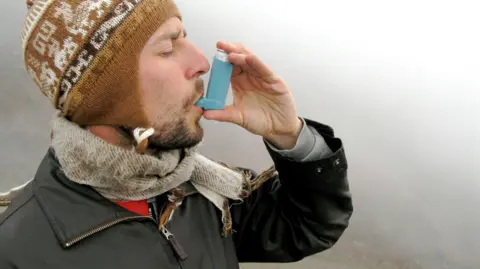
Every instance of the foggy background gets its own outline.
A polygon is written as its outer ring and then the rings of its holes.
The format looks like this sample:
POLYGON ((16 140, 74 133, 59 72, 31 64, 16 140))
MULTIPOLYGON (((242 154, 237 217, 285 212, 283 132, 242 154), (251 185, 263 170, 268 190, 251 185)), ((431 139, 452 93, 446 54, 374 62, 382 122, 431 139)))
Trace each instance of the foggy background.
MULTIPOLYGON (((243 265, 243 269, 268 268, 398 269, 442 268, 465 269, 480 269, 480 194, 480 122, 480 18, 478 1, 387 1, 227 0, 178 0, 189 37, 211 61, 217 40, 242 42, 286 80, 294 93, 300 115, 332 126, 344 142, 349 164, 349 175, 355 209, 350 226, 342 238, 332 249, 294 264, 243 265)), ((33 176, 50 143, 48 125, 53 109, 25 72, 21 54, 20 33, 26 8, 23 0, 4 0, 0 15, 0 78, 1 82, 0 115, 0 190, 5 190, 28 180, 33 176)), ((202 121, 207 131, 202 153, 220 160, 260 170, 268 167, 271 162, 260 138, 229 124, 202 121)))

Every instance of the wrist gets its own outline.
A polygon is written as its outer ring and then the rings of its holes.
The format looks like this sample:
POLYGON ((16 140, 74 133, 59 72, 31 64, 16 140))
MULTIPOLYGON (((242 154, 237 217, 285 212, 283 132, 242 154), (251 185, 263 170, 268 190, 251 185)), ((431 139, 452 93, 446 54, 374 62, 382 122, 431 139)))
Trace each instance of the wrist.
POLYGON ((280 134, 273 134, 263 138, 265 138, 268 142, 277 148, 281 150, 288 150, 294 148, 298 140, 300 134, 303 127, 303 121, 298 118, 297 117, 297 122, 293 125, 295 126, 291 131, 280 134))

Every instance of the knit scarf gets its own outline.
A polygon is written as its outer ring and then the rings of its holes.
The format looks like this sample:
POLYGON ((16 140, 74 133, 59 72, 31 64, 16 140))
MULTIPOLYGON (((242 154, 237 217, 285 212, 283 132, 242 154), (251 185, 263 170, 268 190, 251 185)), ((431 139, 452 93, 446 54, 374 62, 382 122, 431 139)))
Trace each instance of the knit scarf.
MULTIPOLYGON (((159 152, 153 155, 140 154, 135 151, 134 147, 127 149, 107 143, 87 130, 55 113, 51 123, 52 131, 52 146, 64 173, 71 180, 77 183, 90 186, 104 197, 113 201, 133 201, 146 199, 166 193, 170 193, 169 197, 181 190, 180 186, 189 180, 201 195, 213 203, 222 212, 223 235, 228 237, 232 232, 232 225, 230 211, 229 199, 239 201, 249 196, 251 192, 258 188, 276 173, 274 165, 253 178, 250 172, 222 163, 215 162, 198 153, 198 146, 189 148, 165 151, 159 152)), ((15 197, 31 180, 26 183, 16 187, 5 193, 0 193, 0 206, 8 206, 15 197)))
POLYGON ((134 148, 126 149, 106 142, 89 131, 60 116, 54 116, 51 123, 52 131, 52 146, 64 173, 71 180, 77 183, 90 186, 107 199, 114 201, 136 201, 151 198, 170 191, 189 181, 202 195, 213 203, 222 213, 222 219, 224 223, 229 220, 227 199, 240 200, 244 184, 244 175, 210 160, 197 152, 198 146, 189 148, 164 151, 158 151, 153 155, 137 153, 134 148))

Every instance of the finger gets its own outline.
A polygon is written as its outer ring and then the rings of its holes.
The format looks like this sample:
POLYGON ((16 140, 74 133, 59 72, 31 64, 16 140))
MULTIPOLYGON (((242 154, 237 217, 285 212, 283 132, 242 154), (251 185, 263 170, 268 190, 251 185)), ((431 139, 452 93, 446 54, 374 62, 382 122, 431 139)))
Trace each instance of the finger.
POLYGON ((234 53, 230 53, 228 56, 228 61, 233 65, 242 67, 247 68, 249 67, 246 58, 247 60, 247 55, 243 54, 234 53))
POLYGON ((241 53, 241 52, 237 47, 232 44, 226 42, 220 41, 218 42, 217 43, 217 48, 222 50, 226 52, 227 54, 234 53, 241 53))
POLYGON ((249 67, 246 60, 247 56, 243 54, 234 53, 230 53, 228 57, 229 62, 234 65, 234 68, 232 72, 232 77, 235 77, 244 72, 250 72, 249 67))
POLYGON ((218 43, 217 41, 217 48, 223 50, 228 54, 233 53, 246 54, 250 54, 253 53, 242 44, 240 43, 228 43, 223 41, 219 41, 218 43))
POLYGON ((226 106, 223 110, 210 110, 204 111, 203 116, 205 119, 210 120, 214 120, 222 122, 228 122, 233 123, 238 125, 242 125, 243 119, 241 112, 233 106, 229 105, 230 106, 226 106))
POLYGON ((256 76, 260 76, 261 78, 261 74, 257 68, 260 68, 260 71, 264 74, 268 74, 269 69, 260 62, 260 65, 256 60, 252 61, 250 58, 255 55, 248 55, 235 53, 231 53, 228 57, 229 62, 233 64, 234 66, 239 68, 243 70, 244 72, 248 72, 255 75, 256 76), (267 70, 264 69, 266 68, 267 70))
POLYGON ((233 78, 238 76, 243 73, 244 73, 244 72, 241 67, 237 66, 234 66, 231 77, 233 78))
MULTIPOLYGON (((252 74, 268 81, 269 79, 274 80, 276 79, 275 75, 272 70, 255 55, 254 54, 250 55, 241 54, 235 53, 231 53, 228 58, 231 63, 240 68, 244 71, 252 74)), ((237 74, 242 70, 239 70, 232 74, 237 74)))
POLYGON ((247 69, 254 70, 254 72, 258 74, 261 78, 266 78, 266 79, 270 78, 274 79, 275 78, 275 74, 273 72, 270 67, 269 67, 255 55, 254 54, 246 56, 244 60, 247 66, 248 66, 247 69))

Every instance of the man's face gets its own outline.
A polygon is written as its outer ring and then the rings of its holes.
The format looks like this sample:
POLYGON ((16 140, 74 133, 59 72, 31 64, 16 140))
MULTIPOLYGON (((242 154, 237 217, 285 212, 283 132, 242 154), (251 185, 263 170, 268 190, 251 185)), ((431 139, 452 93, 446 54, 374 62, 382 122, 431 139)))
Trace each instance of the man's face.
POLYGON ((155 129, 154 135, 149 138, 149 146, 158 149, 167 149, 189 147, 197 144, 203 139, 203 131, 199 122, 203 113, 202 109, 194 105, 203 94, 203 82, 199 76, 209 71, 209 63, 203 54, 186 39, 184 30, 181 21, 176 17, 168 20, 153 34, 141 52, 139 64, 139 75, 141 92, 146 114, 155 129))

